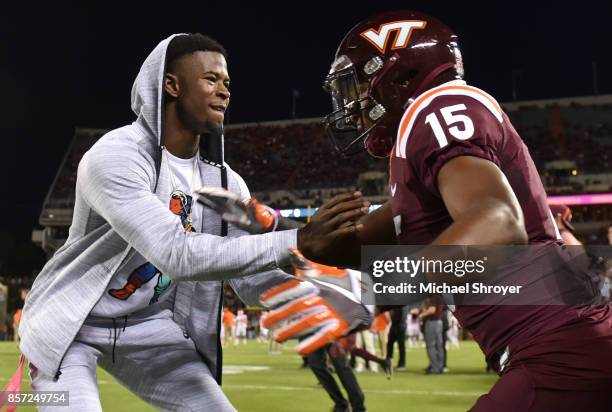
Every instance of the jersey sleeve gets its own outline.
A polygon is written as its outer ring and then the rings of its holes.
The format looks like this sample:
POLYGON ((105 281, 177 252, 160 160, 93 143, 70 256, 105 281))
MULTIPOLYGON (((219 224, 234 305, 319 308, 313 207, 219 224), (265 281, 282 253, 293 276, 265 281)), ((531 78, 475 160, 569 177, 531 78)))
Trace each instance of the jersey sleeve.
POLYGON ((461 156, 474 156, 488 160, 500 166, 498 154, 500 149, 503 145, 503 133, 502 122, 507 121, 500 109, 497 111, 498 106, 489 107, 478 100, 467 96, 458 95, 454 96, 441 96, 436 98, 418 113, 405 140, 405 155, 410 168, 419 180, 433 193, 438 195, 437 182, 437 176, 442 167, 451 159, 461 156))

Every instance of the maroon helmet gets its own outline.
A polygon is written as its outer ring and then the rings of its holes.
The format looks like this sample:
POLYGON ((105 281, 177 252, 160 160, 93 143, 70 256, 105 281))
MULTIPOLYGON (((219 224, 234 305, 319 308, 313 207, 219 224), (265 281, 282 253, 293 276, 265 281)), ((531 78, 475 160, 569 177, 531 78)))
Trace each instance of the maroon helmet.
POLYGON ((336 149, 345 156, 366 150, 374 157, 388 157, 396 135, 398 125, 405 110, 419 94, 441 83, 442 76, 448 80, 463 78, 463 66, 456 35, 443 23, 422 13, 413 11, 397 11, 385 13, 366 19, 350 30, 339 46, 323 88, 332 96, 333 112, 324 118, 325 128, 336 149))

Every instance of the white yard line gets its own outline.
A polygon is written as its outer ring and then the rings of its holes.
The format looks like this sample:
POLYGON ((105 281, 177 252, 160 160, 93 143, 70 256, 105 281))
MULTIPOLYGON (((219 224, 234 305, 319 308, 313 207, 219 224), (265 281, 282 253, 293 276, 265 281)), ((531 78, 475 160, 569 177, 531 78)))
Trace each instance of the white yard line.
MULTIPOLYGON (((482 392, 456 391, 436 391, 414 390, 381 390, 371 389, 369 390, 362 390, 366 393, 373 393, 395 395, 419 395, 428 396, 432 395, 437 396, 459 396, 472 397, 482 395, 482 392)), ((307 391, 320 390, 320 388, 314 387, 284 386, 279 386, 275 385, 271 386, 265 385, 238 385, 224 384, 223 388, 247 390, 270 390, 293 391, 307 391)))

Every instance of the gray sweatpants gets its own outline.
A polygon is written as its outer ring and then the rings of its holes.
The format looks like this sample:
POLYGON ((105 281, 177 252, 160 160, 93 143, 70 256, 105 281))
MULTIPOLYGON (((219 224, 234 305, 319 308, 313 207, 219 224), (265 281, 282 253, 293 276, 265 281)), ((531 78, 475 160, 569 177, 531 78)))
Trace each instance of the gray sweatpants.
POLYGON ((140 398, 162 411, 235 411, 197 352, 193 340, 184 336, 181 329, 173 320, 171 311, 167 309, 138 316, 128 316, 125 328, 123 318, 115 320, 89 317, 81 329, 62 361, 59 379, 55 382, 52 377, 44 375, 31 364, 30 371, 33 391, 69 391, 69 407, 39 407, 40 411, 58 412, 69 411, 89 412, 102 410, 97 384, 96 366, 99 365, 140 398))
POLYGON ((426 320, 424 326, 424 337, 426 345, 426 348, 430 363, 431 372, 438 373, 442 372, 444 359, 443 342, 443 336, 442 338, 443 329, 442 320, 426 320))

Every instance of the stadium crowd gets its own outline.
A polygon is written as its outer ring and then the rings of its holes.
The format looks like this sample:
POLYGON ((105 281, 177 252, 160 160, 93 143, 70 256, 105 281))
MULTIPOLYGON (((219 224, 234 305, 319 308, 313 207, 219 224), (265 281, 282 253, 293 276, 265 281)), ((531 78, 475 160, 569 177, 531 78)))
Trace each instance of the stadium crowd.
POLYGON ((583 106, 574 104, 564 109, 552 104, 548 109, 536 109, 524 108, 507 113, 528 147, 539 170, 544 170, 545 163, 563 159, 570 159, 574 161, 582 173, 608 173, 612 164, 610 149, 612 142, 612 126, 609 119, 612 106, 608 104, 597 106, 583 106))
MULTIPOLYGON (((373 158, 364 154, 346 160, 334 152, 319 119, 306 120, 229 126, 226 130, 226 145, 227 161, 245 180, 253 192, 281 190, 298 191, 309 190, 309 198, 319 199, 321 188, 354 186, 360 173, 367 171, 386 171, 387 160, 373 158)), ((559 107, 552 105, 544 109, 524 107, 507 113, 523 138, 540 171, 544 171, 546 163, 562 159, 572 159, 581 173, 607 173, 612 165, 611 151, 612 143, 612 126, 606 118, 612 109, 611 105, 559 107)), ((88 135, 75 138, 56 180, 49 207, 72 207, 77 166, 85 151, 94 143, 99 135, 88 135)), ((288 197, 273 206, 291 207, 288 197)))

